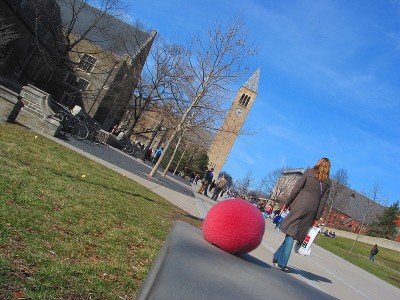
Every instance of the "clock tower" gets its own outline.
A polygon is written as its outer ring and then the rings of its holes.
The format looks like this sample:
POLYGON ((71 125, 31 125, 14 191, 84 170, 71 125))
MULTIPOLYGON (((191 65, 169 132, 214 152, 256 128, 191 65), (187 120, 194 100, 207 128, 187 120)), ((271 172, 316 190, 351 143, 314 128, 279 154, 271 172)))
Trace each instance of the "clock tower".
POLYGON ((260 69, 258 69, 239 90, 228 112, 222 125, 215 136, 212 144, 208 151, 209 161, 209 167, 214 169, 215 179, 219 175, 231 150, 234 143, 251 108, 254 101, 258 94, 258 88, 260 72, 260 69))

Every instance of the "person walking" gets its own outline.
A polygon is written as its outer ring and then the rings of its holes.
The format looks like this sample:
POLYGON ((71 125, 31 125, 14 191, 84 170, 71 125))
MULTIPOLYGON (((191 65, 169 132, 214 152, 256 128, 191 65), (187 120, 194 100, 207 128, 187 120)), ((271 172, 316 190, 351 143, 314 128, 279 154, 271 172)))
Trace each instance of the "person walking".
POLYGON ((204 195, 208 196, 207 195, 207 189, 209 185, 212 181, 213 177, 213 173, 214 169, 212 168, 208 170, 207 170, 202 180, 201 181, 201 186, 198 191, 200 194, 204 192, 204 195))
POLYGON ((377 244, 375 244, 372 248, 370 254, 370 258, 369 260, 374 262, 374 258, 376 254, 377 255, 379 251, 377 244))
POLYGON ((282 212, 280 215, 281 219, 280 217, 276 224, 275 229, 278 229, 278 231, 281 231, 280 226, 282 222, 286 217, 289 213, 290 212, 288 208, 287 210, 283 211, 282 212))
POLYGON ((215 201, 217 200, 218 196, 220 193, 225 187, 227 182, 224 175, 222 175, 218 182, 217 182, 215 187, 214 188, 213 194, 211 198, 212 199, 215 201))
POLYGON ((284 271, 287 271, 287 266, 293 246, 294 240, 301 242, 304 240, 310 227, 316 225, 318 221, 321 217, 329 195, 331 183, 329 176, 331 164, 329 158, 321 158, 312 169, 308 168, 294 186, 289 196, 284 203, 283 212, 289 208, 290 212, 281 223, 280 228, 286 235, 283 242, 273 255, 273 265, 284 271))
POLYGON ((161 149, 158 149, 155 153, 152 163, 154 165, 156 164, 163 152, 163 148, 159 148, 161 149))

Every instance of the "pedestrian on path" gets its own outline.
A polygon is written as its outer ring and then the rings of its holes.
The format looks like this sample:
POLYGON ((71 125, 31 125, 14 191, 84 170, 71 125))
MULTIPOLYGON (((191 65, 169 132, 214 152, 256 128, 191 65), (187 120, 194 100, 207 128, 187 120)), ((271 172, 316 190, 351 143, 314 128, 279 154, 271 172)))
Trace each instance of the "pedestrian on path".
POLYGON ((154 165, 156 164, 162 154, 164 149, 163 148, 159 148, 161 149, 158 149, 155 153, 152 163, 154 165))
POLYGON ((213 194, 211 198, 212 199, 215 201, 217 200, 218 196, 222 190, 226 186, 227 180, 226 180, 224 175, 222 175, 222 176, 216 184, 215 188, 214 189, 213 194))
POLYGON ((280 226, 282 222, 286 217, 289 213, 290 212, 288 208, 287 210, 283 211, 282 212, 280 215, 281 219, 280 217, 276 224, 275 229, 278 229, 278 231, 281 231, 280 226))
POLYGON ((373 261, 374 261, 375 254, 376 255, 377 255, 379 251, 377 244, 375 244, 372 248, 370 254, 370 259, 368 260, 373 261))
POLYGON ((207 170, 202 180, 201 181, 201 186, 198 191, 200 194, 204 192, 204 195, 208 196, 207 195, 207 190, 209 185, 212 181, 213 177, 213 173, 214 169, 212 167, 211 169, 207 170))
POLYGON ((290 208, 290 213, 282 222, 280 228, 286 235, 282 244, 273 255, 273 265, 282 270, 286 270, 289 259, 293 246, 294 240, 301 242, 305 238, 310 227, 317 224, 317 222, 321 217, 330 191, 331 181, 329 177, 331 161, 327 158, 321 158, 312 169, 308 168, 294 186, 290 195, 286 200, 282 209, 284 211, 290 208))

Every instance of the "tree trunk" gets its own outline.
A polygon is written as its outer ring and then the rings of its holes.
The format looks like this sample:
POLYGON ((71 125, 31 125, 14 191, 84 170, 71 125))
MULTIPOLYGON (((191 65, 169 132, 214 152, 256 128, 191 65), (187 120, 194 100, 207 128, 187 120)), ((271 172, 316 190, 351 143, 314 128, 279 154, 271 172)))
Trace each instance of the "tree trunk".
POLYGON ((177 143, 173 153, 162 175, 163 176, 165 177, 167 175, 169 168, 171 165, 175 157, 177 150, 179 147, 183 137, 183 133, 179 138, 178 142, 177 143))
POLYGON ((163 151, 160 157, 149 174, 149 177, 154 177, 162 161, 162 160, 166 153, 173 140, 176 136, 178 132, 176 129, 172 134, 172 135, 165 146, 163 151))
POLYGON ((161 128, 161 122, 158 126, 154 127, 154 131, 155 130, 152 136, 150 141, 145 148, 144 151, 142 158, 142 161, 145 162, 145 160, 147 152, 148 151, 156 136, 161 128))
POLYGON ((173 175, 175 175, 182 160, 186 151, 186 148, 185 148, 179 160, 175 169, 173 173, 173 175))

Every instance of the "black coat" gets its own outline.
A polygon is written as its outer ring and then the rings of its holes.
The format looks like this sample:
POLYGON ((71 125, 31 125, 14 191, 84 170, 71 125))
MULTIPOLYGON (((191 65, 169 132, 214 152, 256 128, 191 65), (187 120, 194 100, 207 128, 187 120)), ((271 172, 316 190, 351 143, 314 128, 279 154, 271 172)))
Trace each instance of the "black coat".
POLYGON ((289 206, 290 213, 284 219, 280 227, 283 232, 299 241, 303 241, 306 236, 308 231, 311 226, 313 221, 321 218, 325 206, 329 195, 331 183, 330 179, 324 182, 320 182, 315 176, 315 171, 308 168, 294 186, 290 195, 285 202, 285 205, 289 206))

